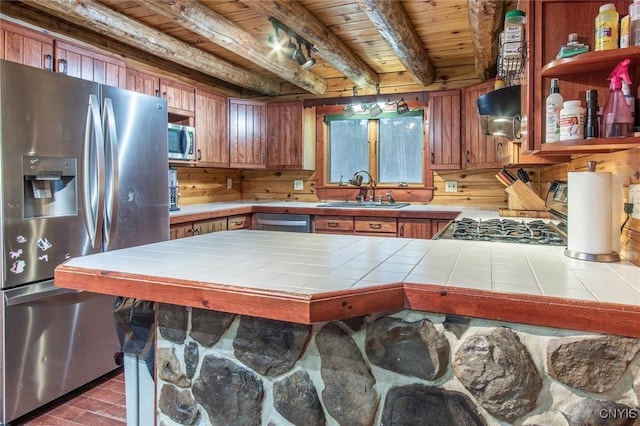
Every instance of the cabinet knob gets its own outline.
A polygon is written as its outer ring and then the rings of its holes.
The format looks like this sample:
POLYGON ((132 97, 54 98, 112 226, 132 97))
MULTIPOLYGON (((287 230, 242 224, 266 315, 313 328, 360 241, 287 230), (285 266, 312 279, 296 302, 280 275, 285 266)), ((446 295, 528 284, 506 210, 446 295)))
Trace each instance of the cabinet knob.
POLYGON ((201 161, 202 159, 202 153, 201 149, 197 149, 198 154, 197 157, 197 161, 201 161))
POLYGON ((381 229, 382 225, 379 223, 370 223, 369 226, 372 229, 381 229))
POLYGON ((466 152, 465 159, 467 163, 470 163, 470 152, 468 149, 466 152))
POLYGON ((400 226, 399 233, 400 237, 404 237, 404 224, 401 224, 400 226))
POLYGON ((431 164, 434 164, 435 162, 435 156, 434 152, 431 152, 430 154, 430 158, 431 164))
POLYGON ((503 145, 502 142, 500 142, 497 144, 496 153, 496 157, 497 159, 501 159, 501 150, 503 145))

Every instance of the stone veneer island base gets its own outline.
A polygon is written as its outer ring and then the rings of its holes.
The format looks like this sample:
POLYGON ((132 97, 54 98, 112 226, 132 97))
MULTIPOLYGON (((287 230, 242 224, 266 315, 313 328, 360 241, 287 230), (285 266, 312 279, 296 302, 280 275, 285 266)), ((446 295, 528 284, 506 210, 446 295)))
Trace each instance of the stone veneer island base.
POLYGON ((158 303, 156 370, 157 425, 341 425, 346 426, 397 425, 640 425, 640 339, 406 310, 306 325, 158 303))

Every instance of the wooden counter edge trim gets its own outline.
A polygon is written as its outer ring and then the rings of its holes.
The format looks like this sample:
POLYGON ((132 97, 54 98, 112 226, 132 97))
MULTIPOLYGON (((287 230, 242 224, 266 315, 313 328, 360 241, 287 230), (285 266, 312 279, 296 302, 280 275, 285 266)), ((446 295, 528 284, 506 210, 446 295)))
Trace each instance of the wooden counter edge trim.
POLYGON ((405 308, 437 313, 454 314, 464 316, 540 326, 634 337, 640 337, 640 306, 624 305, 593 301, 581 301, 556 297, 550 297, 512 293, 500 293, 456 287, 438 285, 410 284, 404 283, 405 308))
POLYGON ((633 337, 640 337, 640 306, 588 301, 512 293, 502 293, 439 285, 399 283, 310 295, 204 283, 175 279, 161 280, 142 275, 111 272, 97 273, 92 269, 67 266, 63 264, 57 267, 55 273, 56 286, 116 296, 131 297, 165 303, 284 321, 307 324, 359 316, 379 312, 412 309, 428 312, 451 314, 502 321, 633 337))
POLYGON ((242 207, 232 207, 224 209, 216 209, 202 212, 184 213, 180 214, 170 215, 169 221, 170 225, 180 224, 183 223, 217 218, 231 216, 246 214, 252 214, 252 206, 244 206, 242 207))
POLYGON ((415 210, 359 208, 327 208, 311 206, 307 207, 298 207, 249 205, 241 207, 219 208, 208 211, 200 212, 178 214, 170 216, 170 225, 171 225, 243 214, 264 213, 282 213, 305 214, 324 216, 330 215, 339 216, 361 216, 386 217, 417 219, 452 220, 456 218, 462 212, 453 210, 415 210))
POLYGON ((117 296, 129 297, 157 302, 284 321, 307 324, 353 317, 379 312, 403 310, 404 302, 404 292, 402 283, 388 284, 364 288, 323 293, 311 295, 280 291, 214 284, 175 279, 160 280, 146 275, 112 272, 102 272, 96 274, 96 270, 62 265, 55 269, 55 281, 57 286, 67 288, 117 296))
POLYGON ((55 286, 115 296, 129 297, 157 302, 271 319, 306 324, 310 324, 308 308, 310 296, 293 293, 266 291, 258 289, 201 283, 179 279, 159 280, 149 276, 114 272, 104 272, 96 274, 95 270, 68 266, 63 264, 55 269, 55 286))

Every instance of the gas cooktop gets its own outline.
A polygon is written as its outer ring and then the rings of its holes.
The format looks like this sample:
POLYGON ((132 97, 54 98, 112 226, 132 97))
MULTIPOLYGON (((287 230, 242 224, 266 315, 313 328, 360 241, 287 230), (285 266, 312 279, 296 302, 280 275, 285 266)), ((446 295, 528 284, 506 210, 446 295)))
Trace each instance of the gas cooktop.
POLYGON ((561 246, 566 245, 566 239, 550 223, 546 223, 541 220, 535 220, 526 222, 509 219, 498 219, 478 220, 467 218, 453 221, 440 235, 440 239, 450 239, 484 241, 495 241, 513 243, 541 245, 550 245, 561 246))

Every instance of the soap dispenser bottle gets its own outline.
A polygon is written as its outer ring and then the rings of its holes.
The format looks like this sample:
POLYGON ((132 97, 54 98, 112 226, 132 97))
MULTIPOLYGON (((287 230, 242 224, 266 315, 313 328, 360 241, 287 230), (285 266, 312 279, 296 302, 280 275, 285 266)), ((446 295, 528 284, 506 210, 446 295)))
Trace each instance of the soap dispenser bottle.
POLYGON ((550 93, 546 99, 546 114, 545 125, 546 129, 545 136, 545 143, 559 142, 560 138, 560 114, 563 104, 563 98, 559 91, 559 81, 556 77, 551 80, 550 93))
POLYGON ((614 68, 609 77, 610 82, 609 91, 609 95, 603 110, 602 121, 602 137, 606 138, 625 137, 629 135, 633 125, 633 119, 622 89, 622 83, 631 84, 628 72, 629 59, 625 59, 614 68))

